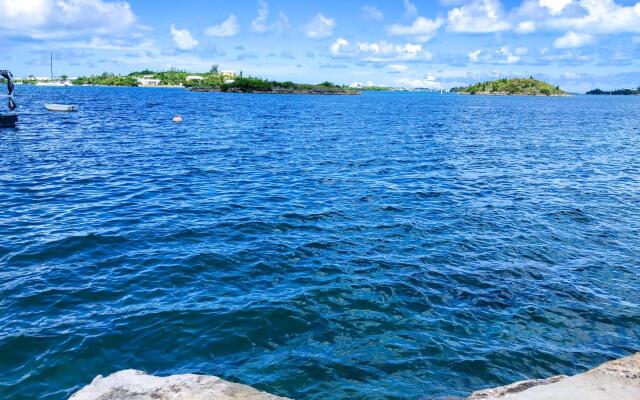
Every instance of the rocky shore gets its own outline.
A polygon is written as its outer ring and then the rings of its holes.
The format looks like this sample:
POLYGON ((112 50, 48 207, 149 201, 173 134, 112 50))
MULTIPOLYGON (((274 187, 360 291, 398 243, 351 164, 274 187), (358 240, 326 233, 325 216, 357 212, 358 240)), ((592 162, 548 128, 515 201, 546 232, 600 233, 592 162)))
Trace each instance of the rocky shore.
MULTIPOLYGON (((92 383, 71 396, 70 400, 287 400, 289 399, 261 392, 248 386, 229 382, 216 377, 190 374, 165 377, 157 377, 133 370, 124 370, 105 377, 97 376, 92 383)), ((507 386, 475 392, 465 400, 640 400, 640 352, 638 354, 606 363, 590 371, 570 377, 564 376, 557 376, 546 379, 522 381, 507 386)))
POLYGON ((473 95, 496 96, 509 96, 530 97, 569 97, 572 95, 567 93, 557 94, 528 93, 520 93, 498 92, 490 92, 487 91, 483 92, 475 92, 471 93, 461 92, 458 94, 469 95, 473 95))
POLYGON ((466 400, 602 400, 640 400, 640 352, 635 355, 609 362, 587 372, 570 377, 564 376, 557 376, 546 379, 522 381, 510 385, 492 389, 475 392, 466 400))
POLYGON ((277 88, 269 90, 250 90, 239 88, 231 88, 224 90, 214 87, 212 88, 195 88, 189 89, 193 92, 215 92, 238 93, 265 94, 288 94, 311 95, 360 95, 361 91, 346 89, 334 90, 329 89, 325 90, 319 89, 299 89, 277 88))
POLYGON ((69 400, 290 400, 259 391, 248 386, 229 382, 213 376, 209 376, 188 374, 165 377, 159 377, 148 375, 143 372, 134 370, 125 370, 110 375, 105 378, 101 376, 96 377, 90 384, 71 396, 69 400))

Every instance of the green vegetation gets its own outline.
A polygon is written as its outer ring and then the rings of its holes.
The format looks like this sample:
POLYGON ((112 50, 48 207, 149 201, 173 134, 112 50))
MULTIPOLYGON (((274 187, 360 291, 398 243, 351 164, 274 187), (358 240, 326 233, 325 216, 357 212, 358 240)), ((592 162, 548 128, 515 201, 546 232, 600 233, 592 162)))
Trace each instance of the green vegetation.
POLYGON ((71 82, 75 85, 86 85, 84 84, 93 85, 118 86, 139 86, 138 82, 131 76, 122 76, 109 73, 104 73, 101 75, 92 76, 88 77, 79 77, 71 82))
POLYGON ((464 88, 452 88, 451 92, 470 94, 491 94, 514 95, 545 96, 559 96, 567 94, 557 86, 529 77, 530 78, 523 78, 503 79, 478 83, 464 88))
POLYGON ((121 86, 139 86, 139 79, 150 79, 157 80, 161 86, 183 86, 194 90, 207 91, 266 93, 300 93, 323 94, 358 94, 357 90, 327 82, 316 85, 308 84, 298 84, 290 81, 282 82, 274 81, 253 77, 236 77, 232 80, 227 79, 225 83, 224 75, 218 72, 218 66, 214 64, 208 73, 193 73, 177 70, 158 72, 148 70, 133 72, 125 76, 106 73, 95 76, 77 78, 72 82, 77 85, 87 84, 92 85, 121 86), (201 78, 187 80, 188 76, 201 78))
POLYGON ((192 87, 200 85, 215 86, 220 86, 223 82, 217 71, 217 66, 214 66, 209 73, 191 73, 184 71, 173 69, 169 71, 159 72, 148 70, 133 72, 125 76, 106 73, 99 75, 76 78, 72 84, 79 85, 87 84, 92 85, 119 86, 140 86, 138 79, 143 78, 159 80, 159 85, 166 86, 179 86, 192 87), (187 76, 199 76, 203 78, 201 81, 187 81, 187 76))
POLYGON ((194 89, 197 90, 218 90, 224 92, 259 93, 297 93, 320 94, 356 94, 360 91, 343 86, 336 85, 330 82, 325 82, 316 85, 312 84, 299 84, 288 81, 282 82, 276 81, 272 81, 254 77, 237 77, 233 82, 229 82, 218 85, 205 82, 198 82, 194 89))
POLYGON ((364 86, 359 88, 359 89, 365 91, 391 91, 392 89, 392 88, 380 86, 364 86))
POLYGON ((157 72, 147 70, 131 73, 127 76, 135 78, 141 78, 158 79, 161 86, 178 86, 193 87, 201 85, 213 85, 218 86, 222 84, 222 79, 218 73, 217 66, 214 66, 209 73, 192 73, 174 69, 169 71, 157 72), (198 76, 204 79, 200 81, 187 81, 187 76, 198 76))
POLYGON ((640 88, 639 86, 636 90, 632 89, 620 89, 609 91, 605 91, 598 89, 592 90, 585 93, 588 95, 640 95, 640 88))

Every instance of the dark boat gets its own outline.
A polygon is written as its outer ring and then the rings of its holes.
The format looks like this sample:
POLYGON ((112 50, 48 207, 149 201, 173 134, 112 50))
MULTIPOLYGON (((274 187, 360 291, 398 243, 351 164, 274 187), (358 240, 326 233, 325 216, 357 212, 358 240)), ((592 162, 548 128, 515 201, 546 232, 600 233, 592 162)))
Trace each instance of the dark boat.
POLYGON ((7 115, 0 115, 0 128, 14 128, 16 125, 18 118, 16 114, 9 114, 7 115))
POLYGON ((13 113, 17 107, 15 102, 13 98, 14 85, 13 81, 13 77, 10 71, 6 70, 0 70, 0 76, 7 80, 8 96, 8 107, 11 113, 9 114, 0 114, 0 128, 11 128, 15 127, 18 119, 17 114, 13 113))

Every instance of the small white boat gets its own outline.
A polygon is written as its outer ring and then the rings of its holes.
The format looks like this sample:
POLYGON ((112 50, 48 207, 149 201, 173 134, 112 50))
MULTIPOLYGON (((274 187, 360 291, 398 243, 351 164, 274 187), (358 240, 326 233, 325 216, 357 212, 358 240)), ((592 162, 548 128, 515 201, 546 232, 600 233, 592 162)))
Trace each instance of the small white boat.
POLYGON ((45 103, 44 105, 47 110, 57 112, 74 112, 78 110, 77 106, 75 105, 57 104, 49 103, 45 103))

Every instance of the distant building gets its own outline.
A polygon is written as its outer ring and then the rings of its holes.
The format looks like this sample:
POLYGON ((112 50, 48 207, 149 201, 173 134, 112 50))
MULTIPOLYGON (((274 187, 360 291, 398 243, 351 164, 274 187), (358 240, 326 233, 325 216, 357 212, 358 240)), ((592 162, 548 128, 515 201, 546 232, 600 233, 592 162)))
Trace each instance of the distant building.
POLYGON ((205 80, 205 78, 201 76, 195 75, 191 75, 186 77, 186 81, 201 81, 205 80))
POLYGON ((234 80, 237 76, 237 74, 235 72, 231 71, 220 71, 219 73, 220 77, 224 80, 234 80))
POLYGON ((153 76, 148 75, 144 75, 146 76, 136 78, 136 80, 140 85, 147 86, 156 86, 160 85, 160 79, 155 79, 151 77, 153 76))

